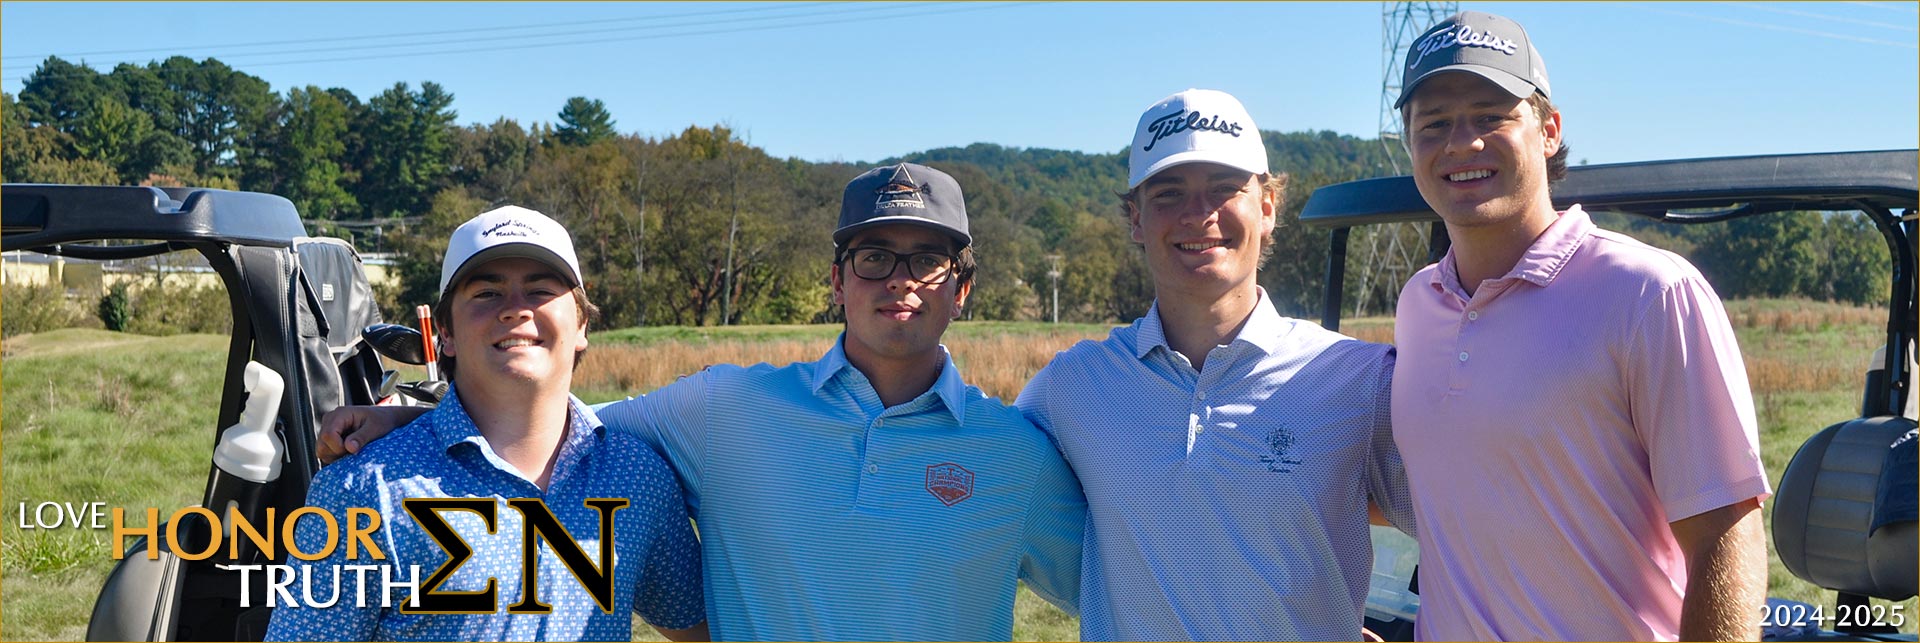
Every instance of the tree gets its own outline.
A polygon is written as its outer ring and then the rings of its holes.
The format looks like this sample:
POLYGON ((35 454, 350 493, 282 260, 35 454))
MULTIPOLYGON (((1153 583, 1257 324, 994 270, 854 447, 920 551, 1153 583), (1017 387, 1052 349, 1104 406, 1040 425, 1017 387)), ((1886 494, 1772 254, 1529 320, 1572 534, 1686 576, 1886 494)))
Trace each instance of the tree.
POLYGON ((32 110, 15 101, 11 95, 0 92, 0 142, 0 166, 6 182, 92 184, 111 185, 119 182, 117 171, 106 163, 96 160, 74 158, 72 151, 74 137, 51 126, 32 126, 32 110))
POLYGON ((1697 266, 1723 297, 1747 297, 1816 296, 1814 285, 1820 282, 1823 258, 1815 239, 1819 232, 1819 222, 1807 213, 1786 212, 1738 218, 1716 227, 1699 245, 1697 266))
POLYGON ((429 210, 433 196, 441 189, 448 174, 452 123, 458 114, 449 108, 454 97, 434 82, 423 82, 417 94, 402 82, 369 100, 363 127, 366 168, 361 178, 361 200, 374 218, 419 214, 429 210))
POLYGON ((609 139, 615 135, 613 119, 601 100, 577 96, 568 99, 559 116, 561 123, 556 129, 556 138, 560 144, 570 146, 587 146, 609 139))
POLYGON ((450 179, 456 184, 466 186, 473 196, 492 202, 504 201, 520 187, 537 146, 528 132, 514 121, 503 117, 486 126, 477 125, 454 128, 450 143, 451 149, 450 179))
POLYGON ((265 80, 235 70, 220 61, 210 58, 197 62, 184 56, 174 56, 162 62, 149 64, 149 68, 175 96, 164 99, 155 98, 148 108, 171 107, 175 113, 155 120, 176 124, 173 134, 188 145, 195 172, 200 175, 241 179, 243 162, 254 160, 265 144, 275 99, 265 80))
POLYGON ((1816 297, 1858 304, 1884 303, 1889 295, 1891 277, 1887 243, 1872 220, 1863 214, 1837 214, 1824 217, 1820 242, 1824 249, 1820 254, 1827 259, 1827 265, 1822 272, 1827 278, 1819 282, 1824 289, 1816 297))
POLYGON ((348 109, 337 97, 314 86, 289 90, 282 110, 273 151, 279 178, 275 187, 279 194, 293 201, 298 211, 309 217, 333 219, 357 213, 359 206, 354 196, 347 191, 344 181, 347 175, 341 164, 346 158, 346 135, 349 128, 348 109))
POLYGON ((116 169, 123 181, 131 183, 146 175, 146 168, 133 167, 131 161, 136 157, 140 144, 152 135, 153 129, 149 116, 105 95, 98 95, 76 121, 73 132, 74 150, 80 158, 96 160, 116 169))
POLYGON ((455 186, 434 195, 420 223, 396 229, 387 238, 395 254, 395 287, 375 293, 381 302, 382 316, 387 319, 412 319, 414 306, 438 301, 441 264, 451 232, 462 223, 487 209, 487 204, 470 196, 464 188, 455 186))
POLYGON ((81 117, 94 104, 95 99, 109 94, 108 84, 99 72, 83 64, 75 64, 50 56, 26 78, 17 100, 29 116, 28 125, 33 126, 47 126, 66 133, 71 133, 81 117))

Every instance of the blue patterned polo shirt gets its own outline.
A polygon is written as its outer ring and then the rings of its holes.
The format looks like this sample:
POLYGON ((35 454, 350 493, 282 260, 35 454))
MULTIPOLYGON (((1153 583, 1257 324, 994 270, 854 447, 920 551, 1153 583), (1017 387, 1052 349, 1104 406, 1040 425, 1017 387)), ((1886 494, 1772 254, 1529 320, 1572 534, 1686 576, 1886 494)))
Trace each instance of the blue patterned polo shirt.
MULTIPOLYGON (((607 431, 589 408, 571 397, 568 429, 546 491, 521 476, 492 450, 464 409, 455 386, 435 410, 319 472, 311 484, 307 502, 345 520, 350 507, 376 508, 384 524, 373 535, 386 560, 347 559, 344 543, 325 559, 309 562, 287 557, 298 573, 311 573, 313 601, 328 601, 339 566, 379 564, 393 569, 367 574, 366 607, 357 607, 356 575, 341 572, 339 603, 323 608, 306 606, 300 582, 294 583, 294 604, 275 607, 267 640, 320 640, 555 641, 630 640, 632 612, 661 628, 688 628, 705 620, 700 552, 674 475, 655 452, 630 433, 607 431), (523 517, 506 502, 516 498, 541 498, 595 566, 599 565, 601 513, 584 505, 592 498, 630 499, 631 504, 614 512, 614 610, 604 612, 543 537, 538 542, 538 599, 552 606, 551 613, 509 613, 508 607, 522 601, 523 517), (428 578, 450 557, 402 507, 407 498, 487 498, 496 502, 497 529, 489 530, 478 514, 461 510, 438 513, 475 551, 436 591, 479 591, 492 582, 498 591, 497 612, 484 614, 407 614, 399 610, 413 590, 381 583, 383 573, 397 581, 428 578)), ((324 549, 327 530, 321 520, 300 520, 294 543, 304 552, 324 549)))

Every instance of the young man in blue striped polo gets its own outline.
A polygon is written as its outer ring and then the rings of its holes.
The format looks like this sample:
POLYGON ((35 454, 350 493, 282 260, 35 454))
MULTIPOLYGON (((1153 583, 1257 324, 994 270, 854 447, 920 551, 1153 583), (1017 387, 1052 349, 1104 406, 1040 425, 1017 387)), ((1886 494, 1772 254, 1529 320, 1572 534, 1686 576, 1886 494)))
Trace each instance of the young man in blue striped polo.
MULTIPOLYGON (((703 542, 710 630, 717 640, 1009 640, 1018 579, 1048 600, 1073 613, 1078 597, 1085 502, 1077 482, 1049 438, 1015 411, 964 382, 939 339, 967 301, 975 264, 961 188, 950 176, 928 167, 907 163, 870 170, 847 184, 834 240, 833 300, 845 308, 846 330, 820 360, 783 366, 714 366, 648 394, 596 409, 609 427, 636 433, 666 455, 682 482, 703 542)), ((380 422, 360 409, 328 415, 326 441, 357 422, 356 438, 366 439, 380 422)))

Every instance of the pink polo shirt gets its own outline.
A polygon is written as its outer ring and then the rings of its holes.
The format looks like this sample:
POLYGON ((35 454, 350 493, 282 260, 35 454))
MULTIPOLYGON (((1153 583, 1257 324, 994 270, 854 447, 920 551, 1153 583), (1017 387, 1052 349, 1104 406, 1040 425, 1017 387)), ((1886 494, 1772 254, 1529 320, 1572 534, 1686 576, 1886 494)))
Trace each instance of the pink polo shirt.
POLYGON ((1470 298, 1459 285, 1453 254, 1413 276, 1399 298, 1396 331, 1399 362, 1392 386, 1392 421, 1411 487, 1419 529, 1421 602, 1415 635, 1422 640, 1673 640, 1677 638, 1687 569, 1667 523, 1770 493, 1758 454, 1755 414, 1744 367, 1722 304, 1704 278, 1682 258, 1596 226, 1574 205, 1543 233, 1508 275, 1482 283, 1470 298))

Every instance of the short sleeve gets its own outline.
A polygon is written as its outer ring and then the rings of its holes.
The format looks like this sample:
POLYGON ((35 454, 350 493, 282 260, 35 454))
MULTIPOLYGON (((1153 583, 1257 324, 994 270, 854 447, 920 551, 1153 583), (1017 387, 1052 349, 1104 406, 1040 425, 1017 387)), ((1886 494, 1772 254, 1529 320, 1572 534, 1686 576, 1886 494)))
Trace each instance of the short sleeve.
POLYGON ((1035 374, 1024 387, 1016 399, 1014 405, 1025 418, 1050 436, 1053 434, 1053 428, 1046 410, 1046 400, 1051 371, 1059 359, 1057 355, 1055 361, 1050 363, 1035 374))
POLYGON ((634 611, 653 626, 668 629, 684 629, 706 621, 700 544, 696 538, 686 513, 682 510, 660 513, 657 535, 648 552, 648 559, 639 585, 635 588, 634 611))
POLYGON ((1718 296, 1695 274, 1665 285, 1657 295, 1649 294, 1629 332, 1627 389, 1632 422, 1647 452, 1654 486, 1670 522, 1757 497, 1764 499, 1770 492, 1758 452, 1757 424, 1748 380, 1735 337, 1718 296))

